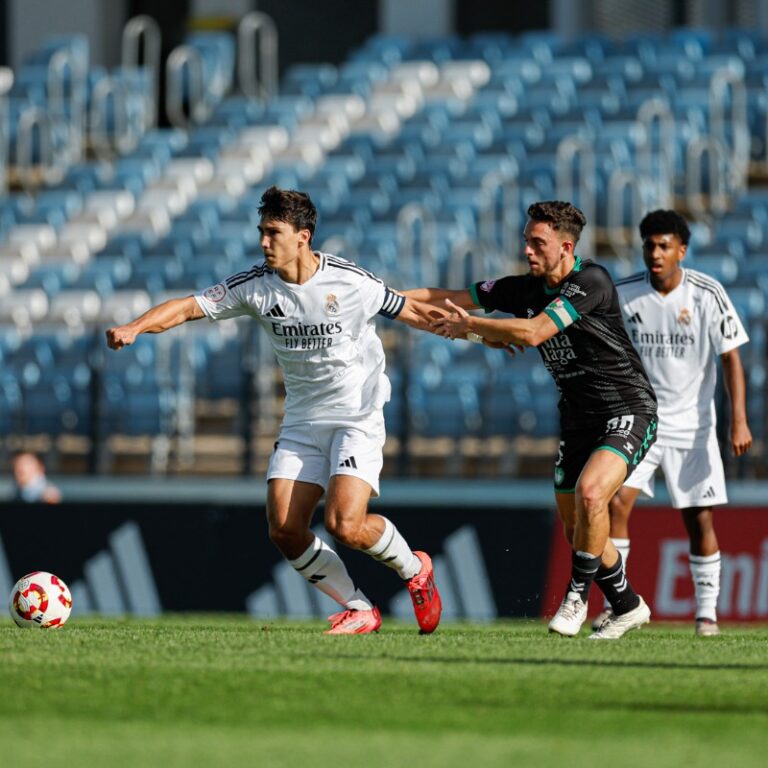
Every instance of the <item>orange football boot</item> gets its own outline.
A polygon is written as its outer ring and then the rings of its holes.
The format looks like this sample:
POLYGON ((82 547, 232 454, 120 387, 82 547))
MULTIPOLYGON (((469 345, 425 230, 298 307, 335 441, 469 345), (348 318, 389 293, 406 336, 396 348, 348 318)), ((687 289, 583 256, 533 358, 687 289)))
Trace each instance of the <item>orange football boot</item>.
POLYGON ((411 596, 415 614, 421 633, 426 634, 433 633, 439 624, 442 608, 441 600, 434 581, 433 568, 431 558, 425 552, 415 551, 414 553, 422 563, 422 567, 419 573, 407 582, 407 587, 411 596))
POLYGON ((331 628, 325 631, 325 634, 361 634, 377 632, 381 626, 382 620, 380 612, 378 608, 374 606, 371 610, 345 610, 328 617, 328 620, 331 624, 331 628))

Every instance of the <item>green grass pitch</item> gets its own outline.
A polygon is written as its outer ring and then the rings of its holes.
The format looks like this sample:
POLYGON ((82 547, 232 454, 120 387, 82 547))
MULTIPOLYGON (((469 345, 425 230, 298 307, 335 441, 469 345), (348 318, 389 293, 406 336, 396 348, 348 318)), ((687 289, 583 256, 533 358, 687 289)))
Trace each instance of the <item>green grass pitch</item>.
POLYGON ((220 766, 400 768, 521 766, 724 766, 731 768, 766 765, 768 750, 768 630, 727 627, 720 638, 695 639, 691 626, 652 625, 612 643, 551 636, 540 622, 505 622, 489 626, 447 625, 431 636, 419 636, 413 627, 386 621, 378 636, 324 637, 321 623, 260 623, 241 617, 190 616, 148 621, 71 621, 62 631, 26 631, 0 620, 0 764, 7 768, 153 767, 216 768, 220 766))

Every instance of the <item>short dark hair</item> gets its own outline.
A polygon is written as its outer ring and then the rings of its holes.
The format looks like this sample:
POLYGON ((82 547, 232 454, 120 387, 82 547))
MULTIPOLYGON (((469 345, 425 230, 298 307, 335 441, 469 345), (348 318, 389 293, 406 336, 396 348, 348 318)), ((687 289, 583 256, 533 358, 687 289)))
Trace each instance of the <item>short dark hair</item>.
POLYGON ((530 205, 527 211, 528 217, 533 221, 549 223, 553 230, 565 232, 573 238, 574 244, 578 242, 582 231, 586 223, 586 219, 582 211, 569 202, 559 201, 541 201, 530 205))
POLYGON ((314 234, 317 218, 317 211, 309 196, 305 193, 293 190, 284 190, 272 185, 262 195, 258 212, 262 219, 282 221, 290 224, 298 231, 306 228, 310 233, 310 242, 314 234))
POLYGON ((678 236, 683 244, 687 246, 690 239, 690 229, 686 220, 682 215, 673 210, 668 210, 658 209, 647 214, 640 223, 639 228, 641 237, 644 241, 649 235, 668 234, 673 234, 678 236))

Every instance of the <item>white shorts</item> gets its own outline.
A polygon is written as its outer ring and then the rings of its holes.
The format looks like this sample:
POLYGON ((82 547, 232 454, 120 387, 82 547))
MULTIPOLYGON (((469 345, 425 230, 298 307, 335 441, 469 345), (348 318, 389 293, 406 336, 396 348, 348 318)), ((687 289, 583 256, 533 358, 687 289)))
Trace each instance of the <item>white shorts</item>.
POLYGON ((383 411, 376 411, 366 415, 359 420, 340 423, 307 423, 282 428, 268 466, 267 479, 282 478, 316 484, 326 489, 331 476, 338 475, 349 475, 358 477, 370 485, 374 496, 379 496, 379 478, 383 465, 383 448, 385 440, 385 431, 383 411))
POLYGON ((655 443, 626 482, 626 486, 640 490, 644 494, 650 497, 654 496, 654 476, 659 465, 663 469, 666 483, 672 505, 676 509, 683 509, 695 507, 709 507, 727 503, 727 497, 723 464, 716 436, 712 433, 706 446, 690 448, 682 448, 663 446, 655 443))

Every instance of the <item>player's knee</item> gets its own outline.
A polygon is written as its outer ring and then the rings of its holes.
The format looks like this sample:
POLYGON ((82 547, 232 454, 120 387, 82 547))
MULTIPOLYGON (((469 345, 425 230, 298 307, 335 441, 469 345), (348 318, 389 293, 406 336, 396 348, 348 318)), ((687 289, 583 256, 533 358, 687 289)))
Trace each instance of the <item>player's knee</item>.
POLYGON ((283 553, 293 551, 300 542, 302 537, 301 532, 290 526, 278 524, 270 524, 268 531, 269 538, 276 547, 283 553))
POLYGON ((599 505, 604 503, 604 495, 598 483, 590 482, 580 482, 576 490, 577 498, 581 500, 582 504, 585 508, 594 508, 599 505))
POLYGON ((608 506, 605 496, 604 490, 599 483, 590 482, 580 483, 577 489, 577 496, 581 502, 582 510, 580 516, 588 521, 599 518, 608 514, 607 508, 608 506))
POLYGON ((697 540, 701 540, 708 536, 714 535, 714 527, 712 509, 689 508, 682 510, 683 521, 686 528, 692 541, 697 540))
POLYGON ((338 517, 332 516, 326 522, 326 529, 331 536, 337 541, 345 546, 355 549, 364 547, 362 527, 359 522, 338 517))

